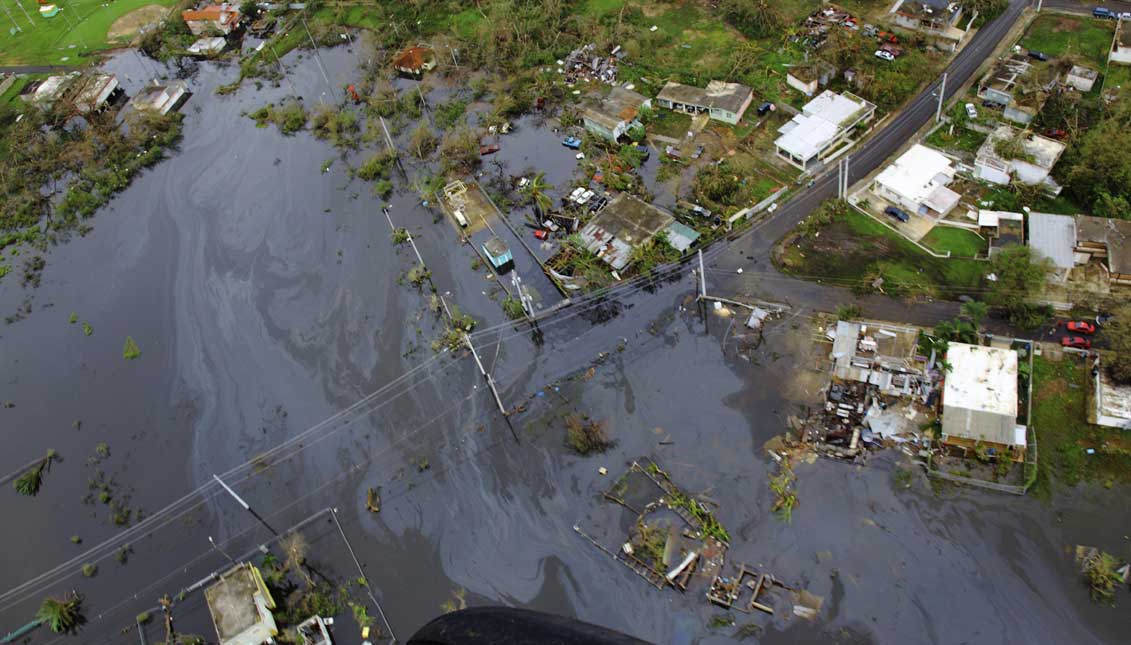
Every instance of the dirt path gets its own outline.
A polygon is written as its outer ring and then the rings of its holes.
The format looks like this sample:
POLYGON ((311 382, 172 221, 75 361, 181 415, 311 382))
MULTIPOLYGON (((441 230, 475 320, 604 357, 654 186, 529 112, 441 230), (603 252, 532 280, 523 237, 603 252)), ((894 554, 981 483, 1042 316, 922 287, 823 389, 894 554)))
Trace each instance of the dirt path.
POLYGON ((142 27, 159 22, 167 13, 170 9, 160 5, 155 4, 144 6, 122 16, 113 22, 107 33, 107 40, 112 41, 117 40, 128 39, 138 32, 142 27))

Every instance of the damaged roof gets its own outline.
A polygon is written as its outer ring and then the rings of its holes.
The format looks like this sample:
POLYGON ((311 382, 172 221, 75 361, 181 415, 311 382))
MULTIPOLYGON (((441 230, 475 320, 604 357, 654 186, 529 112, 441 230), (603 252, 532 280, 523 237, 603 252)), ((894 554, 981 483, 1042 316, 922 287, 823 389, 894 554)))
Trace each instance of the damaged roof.
POLYGON ((579 234, 588 250, 598 255, 615 270, 620 270, 629 264, 633 250, 648 242, 658 233, 674 221, 673 216, 666 211, 626 193, 621 193, 610 202, 579 234))
POLYGON ((705 89, 670 81, 666 83, 657 96, 658 100, 703 107, 721 109, 734 113, 738 113, 750 98, 753 92, 751 88, 742 84, 711 80, 705 89))

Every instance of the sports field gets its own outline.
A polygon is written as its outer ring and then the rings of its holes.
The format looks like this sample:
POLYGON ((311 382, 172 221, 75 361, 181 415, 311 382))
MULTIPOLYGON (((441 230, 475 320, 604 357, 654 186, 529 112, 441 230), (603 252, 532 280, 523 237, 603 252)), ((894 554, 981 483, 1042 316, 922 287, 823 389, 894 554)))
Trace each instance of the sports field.
MULTIPOLYGON (((52 18, 45 18, 40 15, 36 0, 3 0, 4 15, 0 15, 0 24, 4 28, 0 35, 0 66, 27 65, 77 65, 86 62, 86 55, 128 41, 133 30, 129 28, 130 18, 120 22, 116 28, 117 35, 112 39, 109 33, 112 25, 120 18, 145 7, 171 7, 177 0, 58 0, 55 4, 62 10, 52 18)), ((148 16, 143 22, 150 22, 155 15, 155 9, 149 8, 135 16, 148 16)))

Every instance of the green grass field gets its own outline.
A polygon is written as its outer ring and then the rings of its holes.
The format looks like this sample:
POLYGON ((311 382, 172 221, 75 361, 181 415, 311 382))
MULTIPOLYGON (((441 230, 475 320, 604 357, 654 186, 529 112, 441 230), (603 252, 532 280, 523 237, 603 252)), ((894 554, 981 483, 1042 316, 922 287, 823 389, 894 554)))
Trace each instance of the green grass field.
POLYGON ((1054 14, 1043 14, 1035 20, 1019 43, 1023 48, 1040 51, 1053 57, 1062 56, 1068 54, 1088 59, 1095 66, 1102 71, 1106 63, 1107 50, 1111 44, 1114 32, 1114 22, 1107 20, 1099 20, 1088 17, 1077 17, 1054 14))
MULTIPOLYGON (((23 12, 9 2, 12 17, 22 32, 0 36, 0 65, 79 65, 86 62, 90 53, 106 49, 115 44, 107 41, 107 32, 114 21, 127 13, 148 5, 172 6, 176 0, 114 0, 108 3, 103 0, 60 0, 56 3, 62 9, 59 14, 51 18, 42 18, 38 12, 38 4, 33 0, 17 0, 31 18, 30 24, 23 12)), ((5 28, 13 29, 11 21, 7 21, 5 28)))
POLYGON ((965 229, 949 226, 936 226, 920 241, 923 245, 939 253, 944 253, 948 251, 955 257, 974 257, 981 253, 985 253, 987 249, 987 241, 975 233, 965 229))
POLYGON ((775 259, 784 272, 807 279, 843 287, 869 289, 867 285, 876 278, 884 278, 883 290, 890 295, 930 295, 946 299, 957 299, 959 295, 978 295, 987 266, 984 262, 960 258, 936 258, 874 219, 853 209, 846 210, 818 229, 801 225, 806 234, 780 250, 775 259))
POLYGON ((1036 430, 1038 450, 1038 476, 1034 491, 1038 496, 1047 498, 1051 492, 1054 479, 1059 484, 1071 486, 1083 481, 1098 481, 1106 486, 1131 480, 1131 444, 1123 431, 1092 425, 1086 421, 1089 394, 1088 373, 1083 363, 1070 356, 1057 361, 1037 356, 1034 360, 1034 377, 1032 423, 1036 430), (1086 454, 1087 448, 1095 448, 1095 455, 1086 454))

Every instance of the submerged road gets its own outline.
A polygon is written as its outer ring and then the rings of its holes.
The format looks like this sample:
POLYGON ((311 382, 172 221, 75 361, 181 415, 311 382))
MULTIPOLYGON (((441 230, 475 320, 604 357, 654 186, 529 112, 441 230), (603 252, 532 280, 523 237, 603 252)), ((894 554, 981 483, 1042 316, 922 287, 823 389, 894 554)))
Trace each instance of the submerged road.
MULTIPOLYGON (((775 243, 795 227, 824 201, 836 197, 837 174, 830 172, 817 179, 813 185, 782 206, 772 217, 759 223, 723 251, 712 261, 709 273, 711 289, 731 294, 757 295, 772 300, 787 301, 794 307, 830 310, 843 303, 856 302, 867 315, 927 325, 954 317, 959 304, 951 302, 920 303, 912 305, 879 295, 859 297, 847 289, 816 284, 783 274, 772 265, 771 256, 775 243)), ((857 182, 874 171, 934 117, 938 102, 937 93, 942 82, 941 76, 913 99, 875 135, 850 154, 850 183, 857 182)), ((1034 4, 1027 0, 1014 0, 1002 15, 981 28, 948 66, 944 100, 953 96, 988 58, 1014 25, 1025 8, 1034 4)), ((1092 11, 1067 0, 1061 0, 1058 4, 1070 5, 1073 10, 1092 11)))

